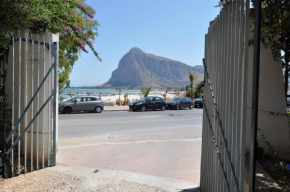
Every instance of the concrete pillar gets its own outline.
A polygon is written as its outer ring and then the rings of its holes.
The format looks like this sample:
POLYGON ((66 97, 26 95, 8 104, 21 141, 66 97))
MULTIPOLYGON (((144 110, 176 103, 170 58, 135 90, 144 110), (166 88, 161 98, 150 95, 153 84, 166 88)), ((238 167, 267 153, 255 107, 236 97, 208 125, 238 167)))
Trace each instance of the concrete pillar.
MULTIPOLYGON (((9 49, 9 55, 7 71, 6 91, 7 97, 8 109, 12 109, 13 116, 12 119, 12 125, 17 121, 48 71, 54 62, 54 58, 51 53, 51 46, 47 47, 43 45, 17 41, 9 49)), ((52 157, 53 131, 53 99, 51 99, 37 118, 32 124, 24 136, 16 147, 20 151, 19 156, 14 159, 17 162, 20 157, 20 163, 23 167, 29 160, 33 164, 38 165, 37 168, 46 167, 50 162, 52 157)), ((52 70, 36 97, 32 103, 20 124, 19 129, 14 135, 13 140, 22 132, 52 93, 54 88, 53 86, 54 76, 52 70)), ((59 38, 58 35, 48 33, 36 34, 29 32, 20 32, 20 37, 49 43, 58 42, 59 38)), ((58 111, 58 103, 55 103, 56 107, 56 114, 58 111)))
MULTIPOLYGON (((275 61, 272 56, 272 51, 261 46, 261 58, 260 71, 259 104, 258 127, 259 131, 258 132, 259 146, 262 146, 266 151, 264 152, 268 153, 268 146, 261 142, 261 134, 265 135, 266 139, 274 148, 276 152, 278 152, 279 157, 286 160, 290 160, 290 134, 288 122, 288 118, 286 115, 286 100, 284 90, 284 85, 281 61, 275 61)), ((250 131, 251 127, 252 93, 253 50, 253 45, 249 49, 248 75, 247 110, 247 128, 246 135, 247 133, 246 151, 249 152, 250 148, 250 131)))

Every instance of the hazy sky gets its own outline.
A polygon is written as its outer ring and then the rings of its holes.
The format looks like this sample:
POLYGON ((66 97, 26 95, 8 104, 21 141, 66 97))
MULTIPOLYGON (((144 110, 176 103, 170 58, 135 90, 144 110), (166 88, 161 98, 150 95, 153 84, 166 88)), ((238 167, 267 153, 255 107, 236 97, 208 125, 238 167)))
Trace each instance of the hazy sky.
POLYGON ((218 4, 218 0, 86 0, 87 4, 92 5, 97 12, 95 17, 100 24, 99 31, 99 35, 94 44, 95 47, 103 61, 101 63, 96 59, 91 51, 87 54, 82 52, 80 59, 76 63, 70 76, 71 86, 95 86, 105 83, 111 77, 112 71, 116 69, 121 58, 126 53, 133 47, 137 47, 146 52, 176 60, 192 66, 197 65, 201 65, 204 54, 204 35, 206 34, 210 21, 214 19, 218 14, 221 9, 213 7, 218 4))

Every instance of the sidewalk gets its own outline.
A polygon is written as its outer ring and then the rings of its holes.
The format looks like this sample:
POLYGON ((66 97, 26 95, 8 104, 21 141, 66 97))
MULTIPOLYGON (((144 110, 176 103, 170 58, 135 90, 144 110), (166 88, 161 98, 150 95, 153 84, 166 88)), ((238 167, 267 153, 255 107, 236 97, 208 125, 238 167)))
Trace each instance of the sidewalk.
POLYGON ((0 180, 0 187, 1 191, 9 192, 11 191, 20 192, 25 191, 34 192, 38 191, 57 192, 69 192, 73 191, 80 192, 106 192, 110 191, 112 192, 116 191, 121 192, 178 192, 176 191, 185 192, 195 192, 199 191, 195 184, 188 182, 171 179, 167 178, 163 178, 129 172, 112 170, 99 170, 91 168, 77 167, 58 165, 54 167, 44 169, 9 179, 4 180, 0 180))
POLYGON ((129 106, 104 106, 104 111, 103 109, 104 112, 111 111, 129 111, 129 106))

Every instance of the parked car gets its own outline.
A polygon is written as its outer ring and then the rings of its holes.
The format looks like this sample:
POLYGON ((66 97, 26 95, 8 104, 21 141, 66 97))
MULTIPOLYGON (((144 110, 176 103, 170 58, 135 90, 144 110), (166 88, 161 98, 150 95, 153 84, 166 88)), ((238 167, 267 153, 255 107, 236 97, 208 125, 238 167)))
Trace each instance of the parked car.
POLYGON ((196 98, 194 101, 194 108, 203 108, 203 100, 200 98, 196 98))
POLYGON ((93 112, 100 113, 103 111, 104 107, 103 103, 98 97, 88 96, 83 96, 81 97, 77 97, 64 102, 59 103, 59 112, 64 113, 71 114, 69 113, 75 112, 88 111, 93 112))
POLYGON ((164 100, 160 97, 153 97, 150 96, 143 98, 134 102, 130 103, 129 108, 129 109, 134 111, 139 110, 143 112, 149 109, 154 110, 159 109, 163 111, 166 110, 166 104, 164 100))
POLYGON ((287 105, 289 108, 290 104, 290 97, 287 97, 287 105))
POLYGON ((192 100, 190 98, 186 97, 177 97, 172 99, 167 102, 167 109, 175 109, 177 110, 187 108, 192 109, 194 104, 192 100))

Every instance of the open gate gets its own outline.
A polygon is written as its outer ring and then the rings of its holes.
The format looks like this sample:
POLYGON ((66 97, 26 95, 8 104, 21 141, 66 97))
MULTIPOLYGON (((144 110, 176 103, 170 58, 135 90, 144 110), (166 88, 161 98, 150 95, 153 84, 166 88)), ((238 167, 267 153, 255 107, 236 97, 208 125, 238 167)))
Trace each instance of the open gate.
POLYGON ((209 192, 242 192, 246 191, 244 186, 245 178, 244 174, 245 170, 245 145, 247 86, 248 47, 249 37, 249 0, 232 0, 230 1, 224 1, 224 6, 220 13, 215 20, 210 23, 210 26, 205 38, 205 57, 204 61, 205 73, 205 79, 204 94, 203 98, 204 102, 202 142, 201 179, 200 187, 202 191, 209 192))
POLYGON ((1 134, 1 150, 2 155, 0 163, 0 176, 7 178, 51 166, 56 164, 57 145, 58 99, 58 43, 59 39, 57 35, 45 33, 41 34, 35 34, 28 32, 23 32, 12 38, 11 46, 3 52, 6 52, 2 58, 2 81, 1 118, 2 122, 0 134, 1 134))

